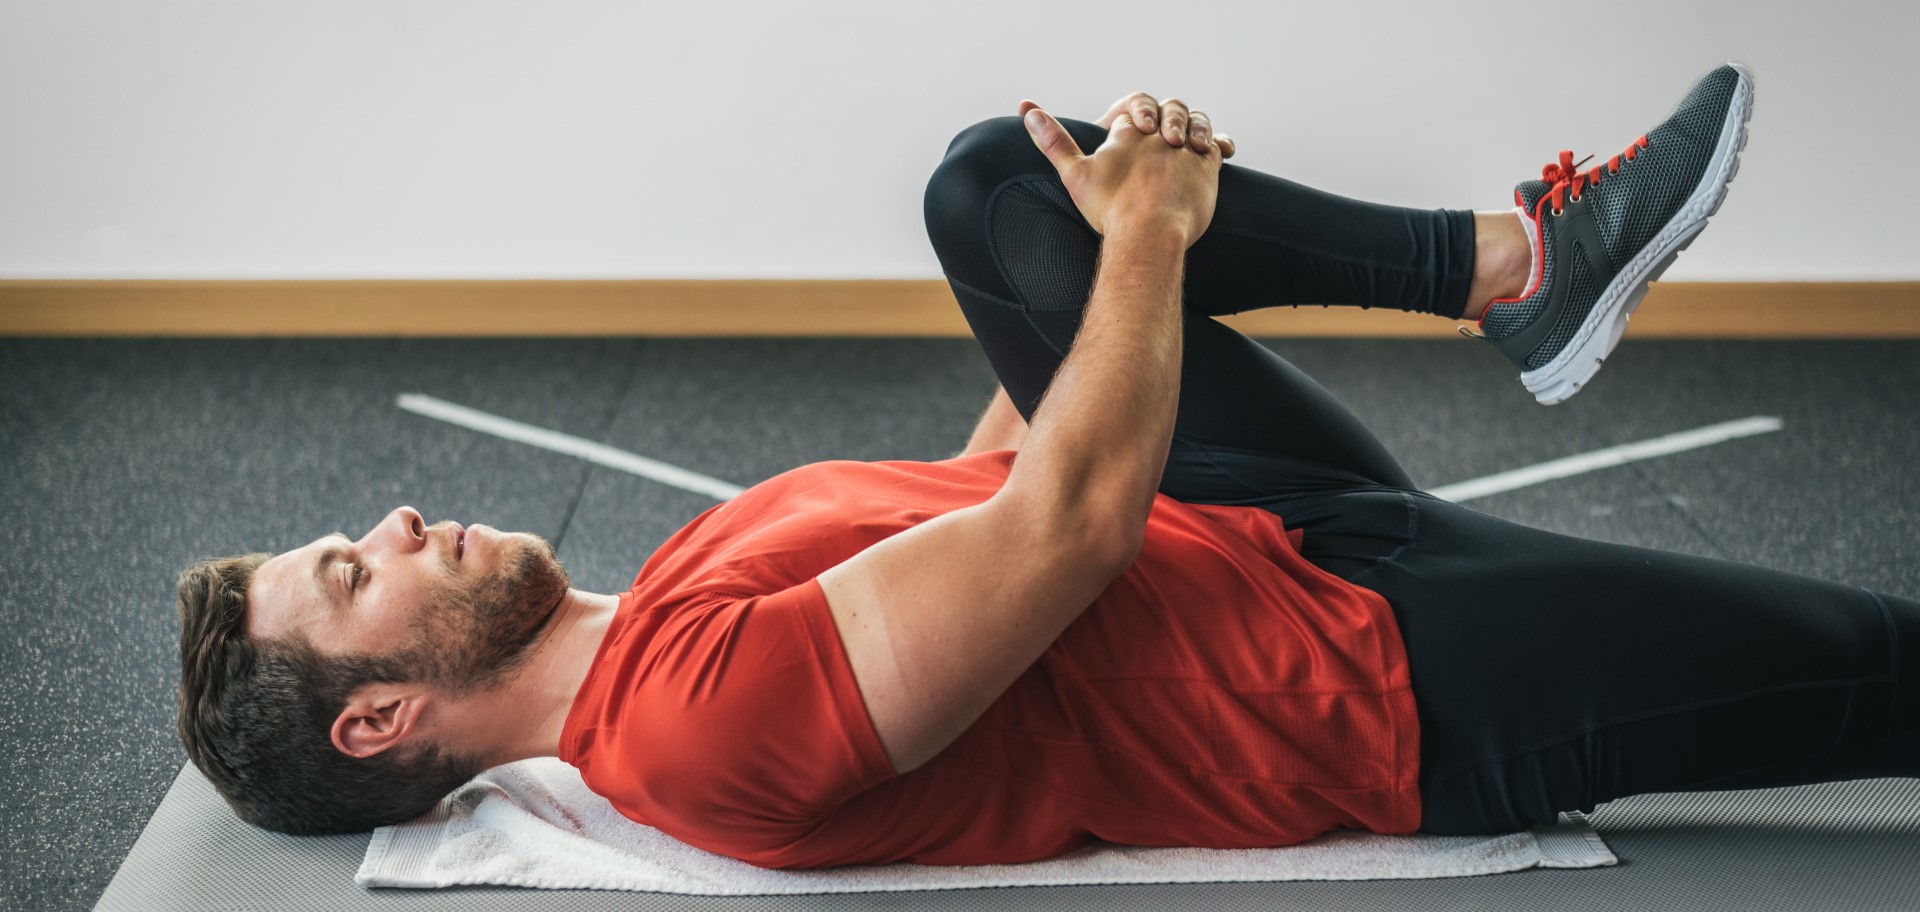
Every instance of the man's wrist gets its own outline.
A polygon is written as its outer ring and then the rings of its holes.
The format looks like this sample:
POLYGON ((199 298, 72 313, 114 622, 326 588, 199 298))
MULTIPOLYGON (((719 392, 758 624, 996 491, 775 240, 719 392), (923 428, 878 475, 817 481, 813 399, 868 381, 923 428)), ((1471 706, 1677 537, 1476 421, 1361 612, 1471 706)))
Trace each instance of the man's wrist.
POLYGON ((1177 249, 1183 251, 1192 245, 1194 238, 1189 236, 1185 225, 1179 220, 1155 211, 1147 211, 1139 213, 1110 212, 1105 222, 1103 239, 1107 242, 1123 241, 1144 243, 1177 245, 1177 249))

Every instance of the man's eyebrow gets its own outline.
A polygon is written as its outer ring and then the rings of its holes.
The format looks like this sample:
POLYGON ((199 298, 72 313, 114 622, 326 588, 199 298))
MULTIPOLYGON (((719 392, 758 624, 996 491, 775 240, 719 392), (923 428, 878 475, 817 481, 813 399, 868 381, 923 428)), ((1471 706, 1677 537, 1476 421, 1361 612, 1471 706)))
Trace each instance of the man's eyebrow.
MULTIPOLYGON (((323 601, 331 604, 333 600, 326 584, 326 572, 339 558, 344 550, 344 546, 333 546, 326 549, 320 554, 315 566, 313 577, 316 586, 323 601)), ((350 541, 344 533, 335 532, 325 537, 337 537, 343 540, 350 541)))

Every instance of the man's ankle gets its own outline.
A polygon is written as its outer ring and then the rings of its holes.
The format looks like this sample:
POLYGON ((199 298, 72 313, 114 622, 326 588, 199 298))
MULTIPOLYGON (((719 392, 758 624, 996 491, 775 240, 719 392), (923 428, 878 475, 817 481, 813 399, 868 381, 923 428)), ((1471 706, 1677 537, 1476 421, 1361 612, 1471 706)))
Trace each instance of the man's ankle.
POLYGON ((1516 297, 1523 291, 1530 276, 1533 254, 1526 231, 1516 211, 1475 211, 1475 260, 1473 277, 1461 319, 1479 321, 1492 300, 1516 297))

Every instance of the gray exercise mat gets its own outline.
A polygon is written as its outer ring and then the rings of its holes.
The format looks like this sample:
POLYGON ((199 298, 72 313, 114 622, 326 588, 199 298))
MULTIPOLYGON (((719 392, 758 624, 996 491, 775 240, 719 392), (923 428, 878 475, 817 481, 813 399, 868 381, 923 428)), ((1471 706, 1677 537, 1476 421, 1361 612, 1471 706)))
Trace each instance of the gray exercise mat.
POLYGON ((367 835, 297 838, 261 831, 238 821, 194 767, 184 767, 95 908, 102 910, 363 910, 412 909, 509 910, 797 910, 911 908, 922 909, 1330 909, 1414 912, 1472 907, 1559 910, 1794 908, 1885 910, 1920 908, 1920 779, 1882 779, 1765 790, 1642 796, 1601 805, 1589 818, 1623 862, 1619 867, 1577 870, 1536 869, 1502 875, 1434 880, 1125 885, 1005 888, 930 892, 717 898, 668 894, 475 888, 431 891, 361 889, 352 880, 367 847, 367 835))

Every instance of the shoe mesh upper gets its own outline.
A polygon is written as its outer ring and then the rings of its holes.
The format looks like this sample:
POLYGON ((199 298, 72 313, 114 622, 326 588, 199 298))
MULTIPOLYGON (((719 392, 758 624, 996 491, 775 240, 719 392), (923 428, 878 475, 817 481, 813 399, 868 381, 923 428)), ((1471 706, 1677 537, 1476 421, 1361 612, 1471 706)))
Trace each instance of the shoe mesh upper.
MULTIPOLYGON (((1607 264, 1617 272, 1665 227, 1696 188, 1710 163, 1739 81, 1739 72, 1730 66, 1722 66, 1704 76, 1679 103, 1669 118, 1646 134, 1649 144, 1629 162, 1622 153, 1619 172, 1606 172, 1606 159, 1600 159, 1601 185, 1588 184, 1582 189, 1582 199, 1592 214, 1607 264)), ((1523 360, 1527 370, 1537 369, 1555 356, 1591 310, 1603 288, 1582 260, 1570 268, 1555 262, 1553 239, 1555 228, 1550 202, 1540 218, 1541 239, 1547 250, 1542 280, 1535 294, 1519 302, 1491 306, 1482 327, 1489 338, 1507 338, 1526 330, 1546 307, 1559 274, 1567 275, 1574 283, 1564 307, 1547 339, 1523 360)), ((1515 190, 1529 213, 1552 186, 1542 181, 1522 181, 1515 190)))
MULTIPOLYGON (((1573 337, 1583 321, 1587 309, 1575 307, 1567 307, 1562 309, 1548 337, 1527 357, 1524 367, 1529 370, 1537 369, 1546 363, 1573 337)), ((1571 282, 1570 301, 1590 301, 1597 297, 1600 291, 1581 244, 1575 242, 1571 248, 1575 252, 1568 274, 1571 282)))
POLYGON ((1597 189, 1583 190, 1595 194, 1593 210, 1599 234, 1605 244, 1608 261, 1618 270, 1656 236, 1693 192, 1710 163, 1738 82, 1738 72, 1723 65, 1696 84, 1668 120, 1646 134, 1650 145, 1629 162, 1622 158, 1620 172, 1610 175, 1602 162, 1602 183, 1597 189))

